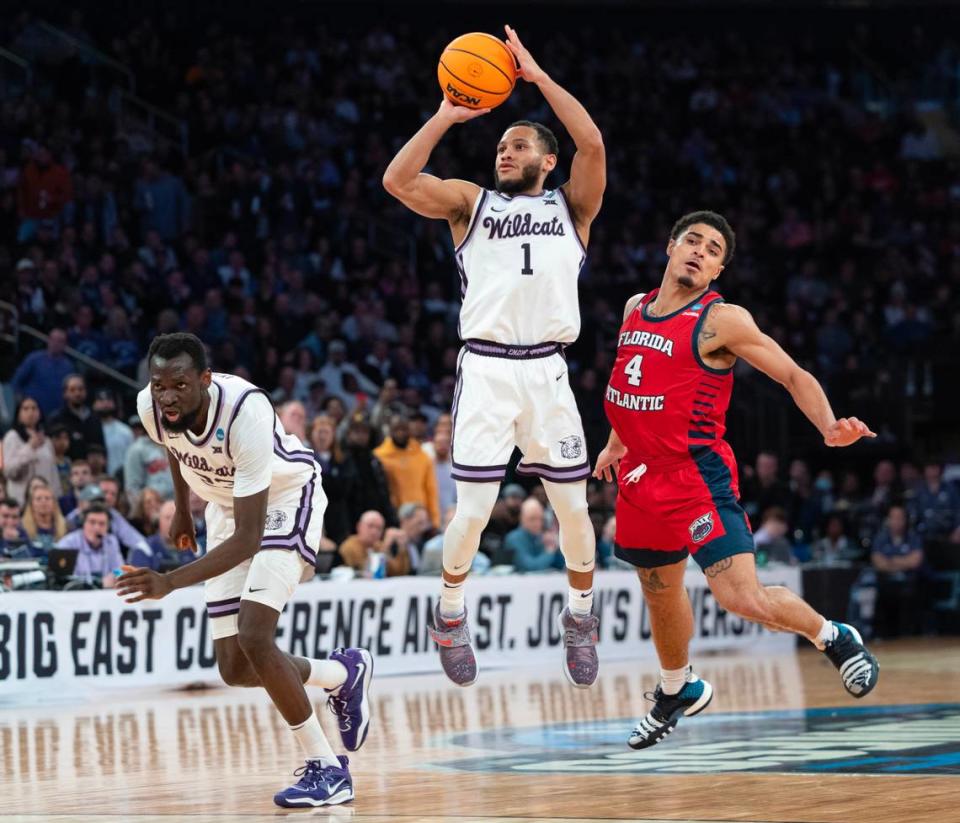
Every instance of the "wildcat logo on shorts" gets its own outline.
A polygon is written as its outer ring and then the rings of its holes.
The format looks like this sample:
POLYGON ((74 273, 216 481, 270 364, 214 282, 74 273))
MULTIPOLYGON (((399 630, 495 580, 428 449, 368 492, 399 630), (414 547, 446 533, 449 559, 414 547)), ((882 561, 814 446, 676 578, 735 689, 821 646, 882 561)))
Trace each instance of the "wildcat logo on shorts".
POLYGON ((701 543, 714 529, 714 524, 712 512, 708 513, 698 518, 690 524, 689 530, 693 543, 701 543))
POLYGON ((265 531, 273 531, 282 527, 286 522, 288 518, 288 514, 286 512, 278 510, 268 511, 265 521, 265 531))
POLYGON ((565 438, 560 441, 561 451, 562 457, 566 459, 573 459, 581 456, 583 449, 582 439, 578 436, 574 435, 565 438))

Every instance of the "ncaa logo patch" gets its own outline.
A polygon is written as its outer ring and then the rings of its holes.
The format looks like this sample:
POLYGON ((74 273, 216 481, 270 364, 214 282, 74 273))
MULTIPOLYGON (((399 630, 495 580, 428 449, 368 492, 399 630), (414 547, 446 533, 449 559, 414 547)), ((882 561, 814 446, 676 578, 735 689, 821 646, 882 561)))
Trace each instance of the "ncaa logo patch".
POLYGON ((223 428, 217 428, 215 435, 217 440, 222 442, 225 438, 225 433, 223 428))
POLYGON ((700 543, 713 531, 714 527, 713 512, 709 512, 698 518, 691 523, 689 527, 691 538, 694 543, 700 543))
POLYGON ((583 446, 582 439, 578 436, 574 435, 565 438, 560 441, 561 451, 561 456, 566 459, 572 459, 580 457, 583 452, 583 446))
POLYGON ((272 511, 268 511, 265 521, 265 531, 273 531, 282 527, 288 519, 288 516, 286 512, 279 510, 272 511))

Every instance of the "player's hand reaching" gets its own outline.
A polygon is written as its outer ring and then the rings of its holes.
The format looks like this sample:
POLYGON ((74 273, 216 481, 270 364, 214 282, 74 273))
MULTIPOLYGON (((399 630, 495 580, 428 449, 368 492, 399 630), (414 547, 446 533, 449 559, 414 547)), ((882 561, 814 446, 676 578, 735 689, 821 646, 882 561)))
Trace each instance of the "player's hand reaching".
POLYGON ((178 507, 172 521, 170 529, 170 535, 175 547, 180 551, 196 551, 197 549, 195 526, 192 516, 189 511, 182 512, 178 507))
POLYGON ((116 579, 115 587, 117 594, 131 604, 147 599, 161 599, 173 590, 167 576, 146 568, 124 565, 120 567, 124 573, 116 579), (126 599, 131 595, 132 599, 126 599))
POLYGON ((547 73, 541 69, 528 50, 524 47, 515 31, 509 25, 505 25, 505 31, 507 36, 506 44, 516 59, 519 65, 518 75, 527 81, 536 84, 548 79, 547 73))
POLYGON ((614 482, 619 473, 620 462, 627 452, 626 447, 621 444, 608 444, 598 456, 593 475, 595 478, 603 480, 607 482, 614 482))
POLYGON ((878 436, 869 429, 865 423, 854 417, 839 419, 829 427, 824 437, 825 445, 833 447, 842 447, 851 445, 863 437, 874 438, 878 436))
POLYGON ((490 112, 491 108, 472 109, 465 106, 455 105, 444 97, 437 111, 437 116, 451 124, 455 124, 465 122, 476 118, 490 112))

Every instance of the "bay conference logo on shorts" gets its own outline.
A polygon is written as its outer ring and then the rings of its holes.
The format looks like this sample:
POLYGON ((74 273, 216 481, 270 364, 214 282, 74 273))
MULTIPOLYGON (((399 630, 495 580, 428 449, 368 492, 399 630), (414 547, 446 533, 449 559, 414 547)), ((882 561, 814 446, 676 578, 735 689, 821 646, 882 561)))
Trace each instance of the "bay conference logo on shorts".
POLYGON ((566 459, 573 459, 581 456, 583 449, 582 439, 578 436, 570 436, 560 440, 561 452, 562 457, 566 459))
POLYGON ((282 527, 286 522, 288 518, 287 513, 279 510, 272 511, 268 511, 265 521, 265 531, 274 531, 282 527))
POLYGON ((698 518, 690 524, 689 529, 690 535, 694 543, 700 543, 713 531, 714 527, 713 514, 709 512, 698 518))

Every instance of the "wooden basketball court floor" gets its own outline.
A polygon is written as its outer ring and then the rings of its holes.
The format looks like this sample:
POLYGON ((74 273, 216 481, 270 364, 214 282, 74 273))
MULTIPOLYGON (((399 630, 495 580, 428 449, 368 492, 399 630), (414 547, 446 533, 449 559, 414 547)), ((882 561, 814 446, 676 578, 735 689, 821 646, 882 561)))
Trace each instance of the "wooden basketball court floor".
MULTIPOLYGON (((952 823, 960 819, 960 639, 877 644, 882 680, 871 697, 857 702, 845 696, 835 670, 812 649, 775 657, 708 655, 695 660, 699 672, 713 683, 717 695, 706 713, 684 721, 667 741, 645 752, 632 752, 624 740, 648 705, 642 694, 655 686, 653 661, 605 663, 595 688, 578 692, 565 683, 558 666, 484 671, 475 687, 458 690, 439 675, 376 679, 373 689, 373 726, 365 747, 350 758, 357 800, 328 810, 281 810, 272 805, 272 794, 288 782, 300 759, 293 737, 261 691, 220 688, 194 691, 114 692, 95 702, 75 703, 67 693, 45 706, 0 708, 0 817, 3 821, 101 823, 187 820, 193 823, 266 820, 297 815, 323 821, 500 823, 560 820, 743 821, 778 823, 952 823)), ((317 696, 323 724, 336 740, 336 726, 317 696)))

